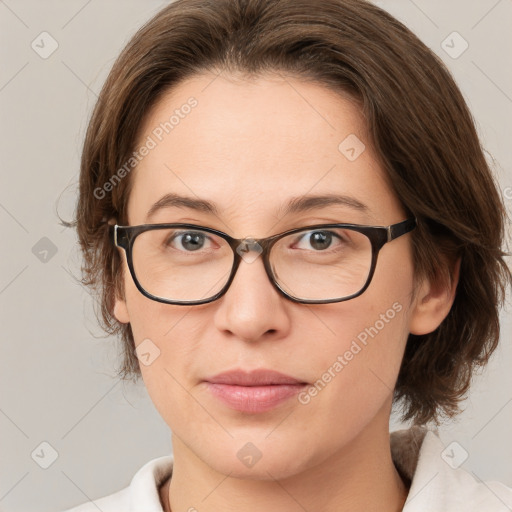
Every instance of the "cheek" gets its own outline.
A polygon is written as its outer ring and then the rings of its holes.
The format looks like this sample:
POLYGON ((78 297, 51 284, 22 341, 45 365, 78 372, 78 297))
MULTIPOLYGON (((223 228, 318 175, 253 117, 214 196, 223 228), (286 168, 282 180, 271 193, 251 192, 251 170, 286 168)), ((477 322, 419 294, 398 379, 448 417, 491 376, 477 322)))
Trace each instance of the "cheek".
POLYGON ((317 381, 302 395, 302 403, 324 409, 331 418, 333 424, 343 424, 348 430, 356 414, 359 422, 369 421, 392 395, 402 360, 408 335, 408 318, 413 279, 412 266, 406 258, 398 274, 395 265, 389 264, 384 257, 379 263, 377 271, 369 288, 359 297, 345 303, 335 304, 316 311, 321 323, 329 328, 330 336, 325 336, 321 349, 309 354, 310 365, 316 367, 317 381))
POLYGON ((135 350, 145 387, 157 410, 168 425, 174 425, 180 416, 190 416, 190 422, 196 417, 202 417, 200 409, 189 415, 192 404, 190 395, 188 391, 190 387, 189 376, 194 374, 194 363, 198 358, 197 350, 202 322, 198 322, 198 310, 193 307, 168 305, 148 299, 140 293, 128 274, 129 280, 125 282, 125 297, 135 344, 135 350))
MULTIPOLYGON (((330 325, 333 332, 333 341, 323 347, 317 354, 310 354, 310 362, 317 370, 317 379, 314 386, 310 388, 304 401, 323 394, 325 400, 335 402, 343 408, 361 408, 366 402, 371 410, 371 401, 380 402, 392 392, 400 366, 407 337, 406 309, 399 300, 392 301, 384 300, 371 305, 359 304, 355 298, 353 305, 335 315, 321 315, 325 324, 330 325)), ((333 411, 340 411, 340 407, 333 407, 333 411)))
POLYGON ((181 313, 182 315, 186 312, 186 308, 179 310, 179 306, 173 306, 157 302, 146 297, 138 290, 132 278, 125 261, 124 268, 124 284, 126 307, 128 311, 131 326, 136 346, 147 338, 155 341, 164 338, 165 334, 171 330, 173 325, 173 319, 181 313))

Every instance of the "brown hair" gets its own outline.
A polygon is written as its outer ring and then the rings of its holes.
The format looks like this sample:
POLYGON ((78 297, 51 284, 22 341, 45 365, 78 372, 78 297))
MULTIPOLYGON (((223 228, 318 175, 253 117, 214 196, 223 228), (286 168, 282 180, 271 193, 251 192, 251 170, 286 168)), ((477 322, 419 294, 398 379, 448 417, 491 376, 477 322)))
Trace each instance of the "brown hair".
POLYGON ((425 336, 410 335, 395 390, 395 403, 402 406, 402 419, 418 422, 438 421, 441 414, 451 417, 459 411, 459 403, 468 390, 473 371, 487 362, 499 340, 499 309, 505 298, 506 287, 512 278, 502 251, 506 211, 481 147, 470 112, 460 92, 441 60, 398 20, 365 0, 178 0, 164 8, 135 34, 115 63, 103 87, 89 123, 81 161, 80 189, 75 222, 84 259, 82 283, 91 286, 99 295, 102 325, 106 332, 120 335, 124 354, 119 376, 136 378, 140 373, 130 324, 119 324, 112 314, 115 294, 123 295, 120 252, 109 243, 106 220, 114 217, 121 224, 126 221, 126 209, 131 181, 128 175, 98 199, 98 192, 129 159, 145 116, 161 95, 186 78, 205 71, 220 70, 254 76, 268 71, 283 72, 324 85, 359 102, 367 124, 370 141, 403 207, 419 220, 411 238, 416 276, 450 280, 449 262, 461 256, 460 279, 453 308, 437 330, 425 336))

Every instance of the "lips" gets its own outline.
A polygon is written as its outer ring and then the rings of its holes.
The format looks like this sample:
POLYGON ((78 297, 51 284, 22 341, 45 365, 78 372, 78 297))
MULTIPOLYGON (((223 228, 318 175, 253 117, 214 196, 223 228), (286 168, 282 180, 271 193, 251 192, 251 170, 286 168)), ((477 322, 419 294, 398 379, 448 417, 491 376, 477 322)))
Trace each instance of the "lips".
POLYGON ((211 394, 232 409, 247 413, 261 413, 275 408, 297 394, 305 387, 307 383, 281 373, 270 370, 262 369, 249 372, 238 370, 221 373, 213 377, 206 379, 205 383, 211 394))
POLYGON ((237 370, 225 372, 210 378, 204 379, 208 382, 216 384, 225 384, 243 386, 258 386, 279 385, 288 384, 292 385, 299 384, 305 384, 306 382, 301 381, 290 376, 275 371, 264 369, 259 369, 248 372, 237 370))

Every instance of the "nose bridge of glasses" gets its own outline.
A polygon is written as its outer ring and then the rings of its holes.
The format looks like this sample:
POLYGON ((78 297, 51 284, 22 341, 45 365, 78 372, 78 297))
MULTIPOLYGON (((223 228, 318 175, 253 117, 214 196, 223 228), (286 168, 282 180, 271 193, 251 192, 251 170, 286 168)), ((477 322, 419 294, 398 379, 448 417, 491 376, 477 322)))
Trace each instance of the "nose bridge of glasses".
POLYGON ((239 266, 242 261, 247 264, 254 264, 256 260, 261 259, 261 263, 270 282, 274 281, 271 265, 269 262, 269 250, 272 246, 275 237, 259 238, 249 236, 242 239, 231 239, 231 246, 233 250, 238 257, 235 257, 233 279, 239 271, 239 266))
POLYGON ((231 287, 232 282, 240 272, 240 266, 242 262, 249 264, 248 269, 256 263, 257 266, 256 260, 261 259, 261 264, 263 265, 265 273, 271 282, 273 280, 268 268, 266 260, 266 254, 269 244, 267 239, 260 239, 248 236, 241 239, 232 238, 228 240, 235 257, 233 263, 232 273, 229 281, 229 287, 231 287))
POLYGON ((235 240, 232 246, 234 250, 244 262, 248 263, 252 263, 262 255, 264 256, 266 252, 268 245, 267 239, 259 239, 252 237, 246 237, 242 239, 235 240))

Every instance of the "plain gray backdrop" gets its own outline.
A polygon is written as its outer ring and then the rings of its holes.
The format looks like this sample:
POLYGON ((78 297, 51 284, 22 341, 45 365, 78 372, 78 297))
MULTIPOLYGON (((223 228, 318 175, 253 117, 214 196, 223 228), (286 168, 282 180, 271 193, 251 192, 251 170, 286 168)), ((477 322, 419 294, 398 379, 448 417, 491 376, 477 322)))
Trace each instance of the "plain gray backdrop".
MULTIPOLYGON (((118 362, 116 340, 100 337, 90 296, 75 281, 72 275, 79 275, 80 262, 73 230, 61 228, 56 213, 57 199, 60 216, 72 218, 82 141, 92 107, 115 58, 137 28, 168 2, 153 0, 0 0, 0 160, 1 164, 0 205, 1 239, 0 296, 2 339, 0 375, 0 425, 1 435, 0 510, 13 512, 56 511, 112 493, 129 484, 131 477, 147 460, 172 452, 169 429, 157 414, 143 386, 123 383, 114 378, 118 362)), ((456 79, 474 115, 484 147, 495 160, 494 166, 510 212, 512 205, 512 189, 510 137, 512 130, 512 67, 510 62, 512 7, 510 0, 382 0, 377 3, 401 20, 444 60, 456 79)), ((502 314, 502 343, 486 372, 477 377, 459 420, 440 429, 446 446, 454 441, 469 454, 462 467, 484 480, 499 480, 512 486, 512 444, 510 436, 512 420, 512 324, 510 308, 502 314)), ((402 427, 394 419, 390 429, 402 427)))

